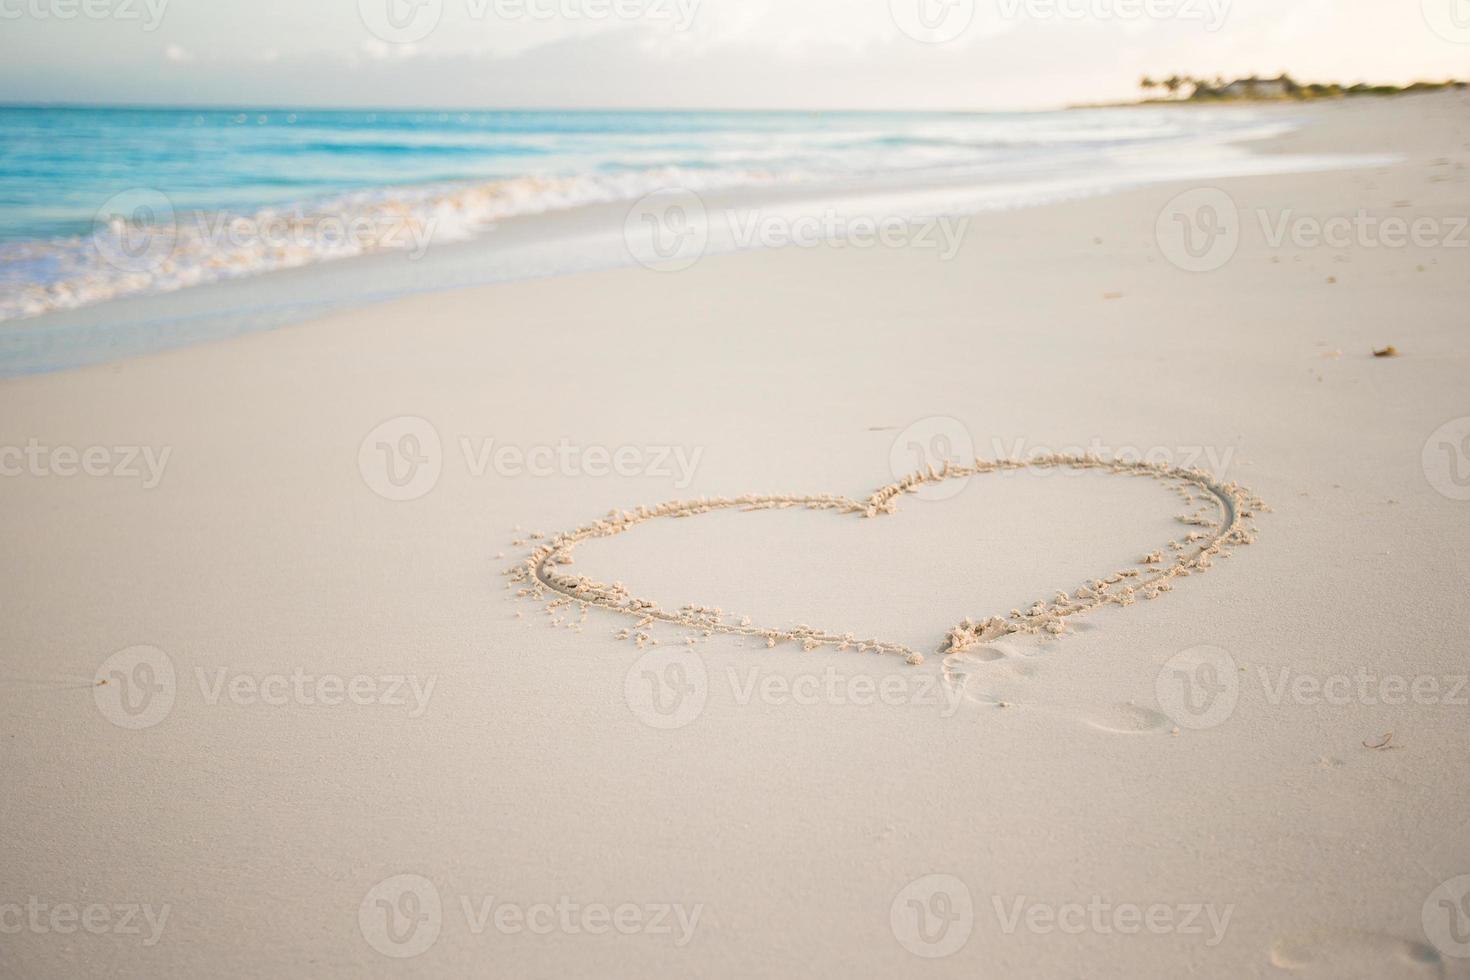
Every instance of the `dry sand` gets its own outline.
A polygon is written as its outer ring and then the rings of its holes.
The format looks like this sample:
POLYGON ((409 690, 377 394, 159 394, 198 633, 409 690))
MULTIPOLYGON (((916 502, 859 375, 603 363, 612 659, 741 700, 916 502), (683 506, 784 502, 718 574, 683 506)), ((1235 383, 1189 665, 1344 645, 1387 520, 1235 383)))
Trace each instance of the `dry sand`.
POLYGON ((72 447, 100 476, 50 452, 44 473, 0 478, 6 637, 0 692, 0 976, 448 976, 1469 977, 1470 789, 1466 580, 1470 565, 1469 249, 1470 99, 1450 95, 1317 106, 1280 152, 1397 153, 1402 162, 1380 168, 1211 182, 1241 213, 1239 250, 1220 269, 1184 272, 1155 235, 1182 185, 976 218, 952 262, 918 249, 790 249, 710 257, 677 274, 628 269, 408 299, 207 346, 0 384, 0 446, 72 447), (503 573, 521 554, 615 509, 749 493, 866 497, 911 469, 916 447, 968 457, 1099 450, 1212 469, 1270 501, 1257 542, 1153 602, 1098 610, 1061 635, 986 637, 947 657, 936 650, 955 623, 1046 600, 1180 541, 1179 498, 1155 481, 1024 471, 939 482, 879 521, 805 508, 712 513, 586 542, 570 569, 673 608, 717 606, 762 627, 813 623, 922 650, 927 662, 655 623, 642 647, 616 638, 635 622, 617 613, 525 602, 503 573), (1426 219, 1434 243, 1271 244, 1265 223, 1371 215, 1426 219), (548 475, 519 474, 506 445, 547 463, 548 475), (585 475, 621 458, 624 475, 585 475))

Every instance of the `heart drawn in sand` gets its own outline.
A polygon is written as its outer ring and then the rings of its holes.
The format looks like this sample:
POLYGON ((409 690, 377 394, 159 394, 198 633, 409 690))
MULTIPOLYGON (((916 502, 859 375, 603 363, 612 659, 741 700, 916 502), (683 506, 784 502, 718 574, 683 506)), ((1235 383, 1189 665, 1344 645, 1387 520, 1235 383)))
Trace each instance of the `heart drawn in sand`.
POLYGON ((1060 588, 1051 599, 1041 599, 1029 607, 979 619, 968 618, 950 628, 938 651, 951 654, 1014 633, 1065 633, 1068 619, 1108 605, 1130 606, 1139 598, 1153 599, 1173 588, 1173 580, 1203 573, 1232 546, 1253 543, 1257 532, 1252 517, 1269 509, 1256 495, 1232 482, 1223 482, 1205 471, 1088 455, 1050 454, 1027 459, 975 460, 968 464, 948 463, 914 473, 859 500, 832 494, 798 495, 747 495, 731 498, 702 498, 608 513, 604 518, 578 528, 539 539, 527 556, 507 572, 521 597, 547 601, 546 610, 555 616, 562 607, 601 608, 636 618, 636 624, 622 634, 640 644, 655 642, 643 629, 661 621, 709 633, 726 633, 764 638, 768 646, 791 640, 811 649, 824 645, 904 656, 910 664, 922 664, 924 655, 902 644, 800 625, 786 629, 752 624, 747 617, 734 621, 719 607, 690 604, 669 612, 650 600, 633 596, 619 583, 608 584, 562 571, 573 562, 573 550, 585 540, 622 534, 646 522, 663 518, 690 517, 719 510, 754 511, 791 508, 834 511, 860 518, 879 518, 896 512, 899 498, 926 485, 1010 470, 1067 468, 1154 479, 1172 485, 1186 504, 1200 506, 1177 519, 1190 529, 1168 545, 1142 555, 1136 566, 1108 572, 1069 592, 1060 588))

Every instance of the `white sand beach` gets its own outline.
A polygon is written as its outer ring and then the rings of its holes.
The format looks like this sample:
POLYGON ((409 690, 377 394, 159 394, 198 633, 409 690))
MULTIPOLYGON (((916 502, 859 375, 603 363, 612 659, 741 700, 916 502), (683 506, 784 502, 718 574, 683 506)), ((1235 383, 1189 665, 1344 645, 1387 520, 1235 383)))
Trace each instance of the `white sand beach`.
MULTIPOLYGON (((822 245, 709 254, 674 272, 637 266, 403 297, 256 334, 0 383, 0 518, 6 639, 0 659, 0 976, 1013 977, 1470 977, 1470 612, 1470 231, 1470 97, 1456 93, 1284 107, 1304 125, 1252 153, 1378 157, 1376 166, 1166 184, 971 217, 951 259, 932 248, 822 245), (941 652, 955 624, 1022 610, 1160 554, 1166 568, 1192 545, 1183 503, 1163 483, 1099 470, 985 473, 928 486, 877 518, 801 507, 659 520, 584 544, 564 571, 623 586, 665 610, 718 606, 725 623, 786 632, 803 625, 922 652, 917 666, 896 655, 712 631, 528 596, 508 571, 557 534, 640 505, 747 494, 864 498, 937 457, 1022 457, 1079 452, 1203 469, 1260 497, 1254 540, 1148 598, 1064 619, 1061 634, 1020 632, 941 652), (1212 224, 1186 249, 1175 214, 1212 224)), ((228 285, 266 302, 285 272, 228 285)))

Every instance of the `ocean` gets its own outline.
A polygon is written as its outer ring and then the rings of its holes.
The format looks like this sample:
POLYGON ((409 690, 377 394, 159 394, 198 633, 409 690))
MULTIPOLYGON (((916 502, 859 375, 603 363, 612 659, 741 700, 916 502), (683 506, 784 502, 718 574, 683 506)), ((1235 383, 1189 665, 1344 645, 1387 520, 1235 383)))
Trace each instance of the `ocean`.
MULTIPOLYGON (((1281 132, 1291 124, 1248 107, 1202 111, 1170 107, 1015 113, 536 111, 336 111, 270 108, 241 109, 0 107, 0 322, 0 373, 16 373, 96 360, 268 326, 367 298, 630 263, 640 256, 614 233, 529 240, 500 229, 558 212, 629 214, 647 194, 676 192, 699 202, 736 195, 745 201, 823 202, 826 209, 862 207, 881 216, 951 214, 1025 205, 1170 179, 1258 170, 1261 164, 1238 143, 1281 132), (253 283, 281 270, 330 265, 369 254, 406 256, 415 263, 377 264, 366 282, 335 276, 192 296, 174 306, 118 306, 118 301, 183 292, 221 281, 253 283), (59 317, 101 305, 109 316, 59 317), (472 261, 454 247, 479 242, 472 261)), ((704 244, 712 252, 750 244, 713 233, 704 244)))

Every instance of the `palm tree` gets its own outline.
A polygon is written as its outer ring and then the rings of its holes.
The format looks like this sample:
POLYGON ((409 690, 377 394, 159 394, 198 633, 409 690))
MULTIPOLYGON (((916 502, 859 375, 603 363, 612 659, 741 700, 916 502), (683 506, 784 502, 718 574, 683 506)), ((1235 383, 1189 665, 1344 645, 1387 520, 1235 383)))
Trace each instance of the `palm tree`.
POLYGON ((1151 93, 1153 89, 1157 87, 1159 83, 1146 74, 1141 79, 1139 84, 1145 93, 1151 93))

